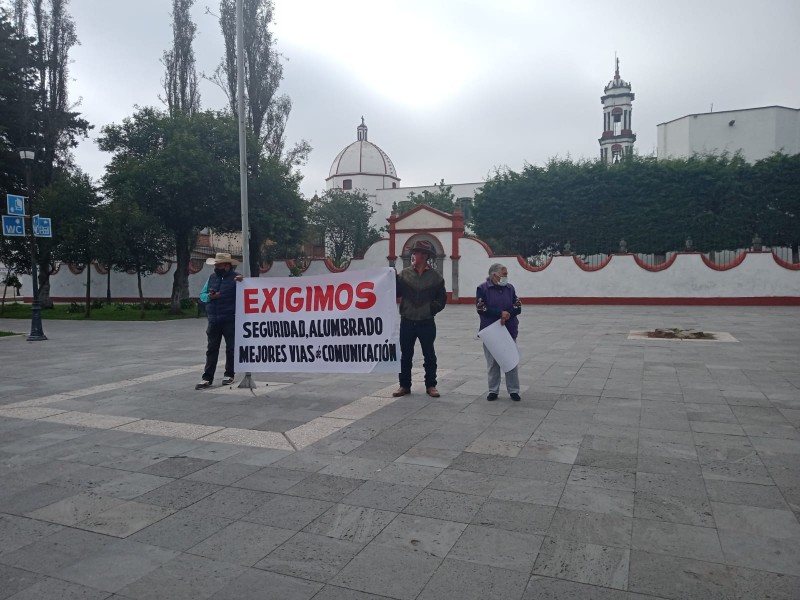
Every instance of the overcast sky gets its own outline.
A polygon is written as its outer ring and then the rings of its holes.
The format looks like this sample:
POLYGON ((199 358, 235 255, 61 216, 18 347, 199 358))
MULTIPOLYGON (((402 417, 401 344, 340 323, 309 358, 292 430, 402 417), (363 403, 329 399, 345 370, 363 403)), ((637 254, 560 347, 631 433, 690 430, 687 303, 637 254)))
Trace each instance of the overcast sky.
MULTIPOLYGON (((305 138, 313 146, 301 189, 308 196, 325 189, 325 178, 337 153, 353 141, 362 115, 369 128, 369 139, 391 156, 403 186, 482 181, 498 168, 522 169, 525 163, 542 164, 552 156, 596 157, 602 126, 600 96, 614 72, 614 52, 619 56, 621 77, 631 82, 636 98, 633 104, 633 126, 640 154, 656 152, 656 124, 695 113, 777 105, 800 108, 800 1, 686 0, 653 1, 543 0, 275 0, 275 32, 278 48, 286 59, 281 90, 294 101, 286 138, 289 144, 305 138)), ((99 179, 109 156, 98 151, 94 140, 103 124, 117 123, 134 112, 134 106, 161 105, 163 67, 159 60, 171 42, 171 0, 71 0, 69 7, 82 45, 72 49, 70 96, 95 129, 76 151, 77 165, 99 179)), ((195 47, 198 72, 211 73, 221 60, 222 42, 216 16, 218 0, 198 0, 193 12, 198 31, 195 47)), ((202 108, 223 108, 226 98, 212 83, 201 82, 202 108)))

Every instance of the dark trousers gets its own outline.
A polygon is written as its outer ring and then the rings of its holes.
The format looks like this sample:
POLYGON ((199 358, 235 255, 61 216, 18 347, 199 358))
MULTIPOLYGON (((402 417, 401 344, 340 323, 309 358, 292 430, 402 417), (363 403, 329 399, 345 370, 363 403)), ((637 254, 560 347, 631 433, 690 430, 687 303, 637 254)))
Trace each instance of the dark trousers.
POLYGON ((224 376, 235 376, 234 365, 235 327, 235 321, 225 321, 223 322, 209 322, 206 333, 208 340, 205 368, 202 379, 208 381, 213 382, 214 376, 216 369, 221 342, 224 336, 226 346, 225 357, 225 369, 224 376))
POLYGON ((416 321, 401 319, 399 340, 401 351, 401 370, 399 376, 399 386, 411 389, 411 372, 416 340, 419 339, 424 359, 425 381, 426 388, 437 386, 436 372, 437 368, 437 361, 435 353, 434 344, 436 337, 436 329, 435 320, 431 319, 416 321))

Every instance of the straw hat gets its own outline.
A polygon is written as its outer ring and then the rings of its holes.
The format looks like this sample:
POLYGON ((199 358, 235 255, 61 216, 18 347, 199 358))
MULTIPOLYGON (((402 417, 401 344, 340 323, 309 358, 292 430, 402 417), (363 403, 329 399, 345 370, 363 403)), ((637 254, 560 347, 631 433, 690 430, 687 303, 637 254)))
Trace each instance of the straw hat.
POLYGON ((227 263, 233 265, 238 265, 239 261, 235 259, 228 253, 218 252, 214 258, 209 258, 206 260, 206 264, 211 265, 215 265, 227 263))

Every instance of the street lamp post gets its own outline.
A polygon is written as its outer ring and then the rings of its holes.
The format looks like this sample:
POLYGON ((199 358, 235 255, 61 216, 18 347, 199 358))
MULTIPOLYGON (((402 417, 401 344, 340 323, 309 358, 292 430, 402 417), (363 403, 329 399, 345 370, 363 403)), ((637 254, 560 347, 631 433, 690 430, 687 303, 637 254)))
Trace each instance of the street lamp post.
POLYGON ((35 157, 34 151, 30 150, 20 150, 19 154, 25 166, 26 180, 28 200, 28 207, 31 225, 30 238, 31 267, 32 287, 33 296, 32 301, 32 310, 31 329, 30 334, 27 338, 28 341, 37 341, 48 340, 43 331, 41 313, 41 306, 39 298, 39 293, 37 267, 38 263, 37 250, 36 242, 33 230, 33 212, 31 166, 35 157))

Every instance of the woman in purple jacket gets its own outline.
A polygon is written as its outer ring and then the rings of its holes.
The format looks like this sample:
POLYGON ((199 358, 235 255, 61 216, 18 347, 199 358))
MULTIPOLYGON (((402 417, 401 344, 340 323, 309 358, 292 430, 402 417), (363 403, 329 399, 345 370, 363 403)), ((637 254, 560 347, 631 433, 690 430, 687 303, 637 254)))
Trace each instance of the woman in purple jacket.
MULTIPOLYGON (((506 327, 515 342, 518 334, 518 316, 521 312, 521 304, 512 285, 508 284, 507 278, 508 274, 507 268, 503 264, 495 263, 489 269, 487 280, 476 289, 476 306, 480 319, 480 330, 498 320, 506 327)), ((484 344, 484 353, 487 361, 488 373, 488 401, 495 401, 498 397, 501 376, 500 367, 484 344)), ((507 389, 512 400, 521 401, 518 366, 505 374, 507 389)))

